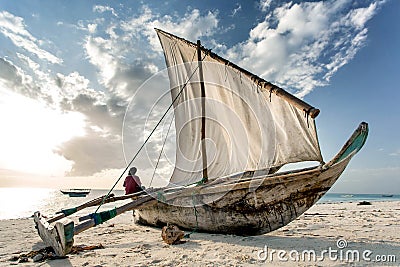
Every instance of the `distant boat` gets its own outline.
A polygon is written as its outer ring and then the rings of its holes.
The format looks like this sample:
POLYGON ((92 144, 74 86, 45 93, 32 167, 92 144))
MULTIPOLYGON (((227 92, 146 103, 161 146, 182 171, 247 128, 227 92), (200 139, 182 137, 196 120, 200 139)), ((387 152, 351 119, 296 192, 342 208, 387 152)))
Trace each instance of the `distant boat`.
POLYGON ((382 194, 382 197, 393 197, 393 194, 382 194))
POLYGON ((61 189, 63 190, 59 190, 64 194, 67 194, 71 197, 85 197, 89 194, 91 190, 89 189, 61 189))
POLYGON ((345 195, 341 195, 341 197, 346 198, 351 198, 355 196, 351 194, 343 194, 345 195))

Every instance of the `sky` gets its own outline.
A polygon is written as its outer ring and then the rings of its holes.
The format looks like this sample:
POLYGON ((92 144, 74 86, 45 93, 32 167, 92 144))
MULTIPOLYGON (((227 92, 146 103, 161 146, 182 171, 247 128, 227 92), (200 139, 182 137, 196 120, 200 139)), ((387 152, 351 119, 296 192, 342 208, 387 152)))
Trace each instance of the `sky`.
MULTIPOLYGON (((326 162, 335 155, 361 121, 369 122, 370 134, 365 146, 353 160, 330 192, 371 193, 400 193, 400 147, 399 134, 400 95, 399 88, 400 52, 400 2, 393 0, 280 1, 263 0, 255 1, 100 1, 20 0, 22 1, 0 1, 0 187, 43 187, 62 188, 75 187, 110 188, 120 176, 127 163, 133 156, 156 121, 154 114, 160 114, 168 105, 167 88, 154 86, 148 81, 165 68, 165 62, 154 28, 159 28, 194 42, 199 38, 205 47, 263 78, 276 84, 322 110, 316 121, 323 156, 326 162)), ((147 158, 156 159, 161 147, 159 138, 158 142, 151 143, 133 164, 138 166, 142 176, 151 177, 153 172, 144 162, 147 158)), ((171 137, 166 144, 164 154, 170 154, 174 145, 171 137)), ((168 128, 170 116, 163 125, 163 129, 168 128)), ((167 169, 161 169, 160 173, 168 173, 167 169)), ((116 187, 122 189, 122 181, 116 187)))

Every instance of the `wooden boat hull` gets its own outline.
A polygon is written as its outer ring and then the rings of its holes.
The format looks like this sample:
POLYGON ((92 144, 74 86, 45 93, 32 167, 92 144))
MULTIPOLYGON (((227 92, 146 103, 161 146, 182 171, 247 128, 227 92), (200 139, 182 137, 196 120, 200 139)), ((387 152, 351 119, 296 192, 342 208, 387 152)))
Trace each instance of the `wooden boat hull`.
POLYGON ((179 197, 166 203, 159 201, 156 205, 137 210, 138 223, 156 226, 163 226, 169 223, 186 229, 210 232, 243 235, 257 235, 267 233, 284 226, 298 217, 316 203, 330 188, 344 170, 349 161, 343 161, 326 170, 317 167, 313 170, 296 173, 286 176, 265 177, 263 183, 256 188, 252 188, 253 181, 246 182, 241 189, 233 189, 226 193, 213 193, 201 192, 192 196, 179 197))
POLYGON ((161 227, 167 224, 174 224, 184 229, 218 233, 242 235, 258 235, 270 232, 288 224, 306 211, 312 206, 329 190, 345 169, 351 159, 365 143, 368 131, 367 123, 360 126, 335 158, 328 163, 314 168, 254 178, 229 184, 224 183, 209 186, 205 185, 182 190, 178 193, 164 194, 155 205, 138 209, 136 213, 136 223, 161 227))

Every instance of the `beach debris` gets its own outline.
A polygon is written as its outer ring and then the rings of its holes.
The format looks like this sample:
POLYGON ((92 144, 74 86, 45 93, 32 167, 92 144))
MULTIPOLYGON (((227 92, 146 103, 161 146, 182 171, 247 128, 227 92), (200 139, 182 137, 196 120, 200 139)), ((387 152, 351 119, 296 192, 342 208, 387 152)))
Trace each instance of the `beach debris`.
POLYGON ((13 257, 9 258, 9 261, 13 261, 14 262, 19 260, 19 256, 11 256, 13 257))
MULTIPOLYGON (((33 262, 42 262, 46 260, 52 260, 69 258, 66 256, 57 256, 54 250, 51 246, 49 246, 35 251, 31 251, 28 253, 22 253, 18 256, 14 256, 9 259, 9 261, 13 261, 14 262, 18 261, 18 263, 24 263, 29 262, 29 259, 32 259, 33 262)), ((69 253, 74 254, 78 254, 79 252, 92 250, 97 249, 104 249, 104 246, 101 244, 97 245, 87 246, 85 245, 73 246, 71 252, 69 253)))
POLYGON ((18 263, 22 263, 29 262, 29 259, 32 259, 33 262, 42 262, 46 260, 64 259, 69 257, 65 256, 57 256, 55 253, 53 248, 49 246, 36 251, 32 251, 28 253, 23 253, 18 256, 14 256, 8 260, 11 261, 18 261, 18 263))
POLYGON ((18 263, 24 263, 29 261, 28 257, 20 257, 20 261, 19 259, 18 263))
POLYGON ((168 225, 163 227, 162 230, 161 236, 164 241, 165 242, 170 245, 175 244, 180 244, 181 242, 181 240, 184 236, 184 232, 179 229, 176 225, 168 224, 168 225))
POLYGON ((73 246, 71 250, 70 254, 78 254, 80 252, 84 251, 88 251, 98 249, 104 249, 104 247, 101 243, 98 245, 92 245, 88 246, 84 245, 73 246))
POLYGON ((370 202, 366 201, 362 201, 357 204, 358 205, 372 205, 370 202))
POLYGON ((43 260, 44 256, 44 255, 40 253, 38 254, 32 258, 33 262, 39 262, 43 260))

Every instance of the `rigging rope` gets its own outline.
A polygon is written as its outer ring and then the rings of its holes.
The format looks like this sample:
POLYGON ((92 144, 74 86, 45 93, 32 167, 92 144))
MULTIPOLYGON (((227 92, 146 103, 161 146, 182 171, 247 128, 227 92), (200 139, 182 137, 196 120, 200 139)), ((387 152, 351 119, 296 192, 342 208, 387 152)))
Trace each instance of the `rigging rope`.
POLYGON ((196 232, 197 232, 198 228, 198 213, 195 202, 194 193, 196 192, 192 192, 192 201, 194 212, 196 223, 196 227, 189 233, 184 235, 185 238, 190 238, 190 235, 196 232))
POLYGON ((149 187, 150 188, 152 184, 152 182, 156 173, 157 168, 159 164, 160 159, 166 143, 168 136, 168 135, 170 131, 174 116, 173 114, 173 117, 171 119, 168 130, 167 131, 163 144, 158 158, 154 171, 150 182, 149 187))
MULTIPOLYGON (((185 89, 189 82, 196 72, 199 67, 197 66, 192 73, 180 90, 179 92, 160 119, 156 125, 150 133, 144 142, 133 157, 120 176, 109 191, 95 211, 94 214, 98 213, 97 212, 104 203, 105 200, 107 199, 109 195, 121 179, 130 166, 144 147, 151 137, 155 131, 167 114, 182 93, 184 89, 185 89)), ((202 62, 206 56, 206 53, 202 59, 202 62)))

